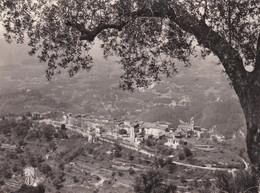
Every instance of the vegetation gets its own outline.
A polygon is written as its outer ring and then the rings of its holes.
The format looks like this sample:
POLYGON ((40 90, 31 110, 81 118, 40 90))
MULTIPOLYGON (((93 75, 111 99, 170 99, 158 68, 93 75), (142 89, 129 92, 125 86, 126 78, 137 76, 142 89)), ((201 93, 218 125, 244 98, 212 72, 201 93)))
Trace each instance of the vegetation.
POLYGON ((127 133, 127 131, 125 129, 121 129, 117 132, 122 135, 128 134, 127 133))
POLYGON ((122 156, 122 148, 123 150, 122 146, 121 146, 117 143, 115 143, 114 146, 113 152, 115 157, 118 158, 122 156))
POLYGON ((14 192, 15 193, 45 193, 45 187, 43 185, 39 185, 36 187, 28 186, 24 184, 25 185, 22 185, 20 189, 14 192))
POLYGON ((258 184, 257 177, 253 174, 250 173, 246 171, 241 171, 237 173, 236 173, 235 177, 231 176, 233 175, 226 172, 217 172, 216 175, 216 187, 222 191, 230 193, 244 192, 249 193, 254 193, 258 192, 258 184))
POLYGON ((167 184, 164 180, 165 180, 165 174, 160 170, 150 170, 145 173, 140 174, 140 176, 137 176, 135 179, 134 189, 136 193, 173 193, 176 191, 177 187, 171 184, 167 184))

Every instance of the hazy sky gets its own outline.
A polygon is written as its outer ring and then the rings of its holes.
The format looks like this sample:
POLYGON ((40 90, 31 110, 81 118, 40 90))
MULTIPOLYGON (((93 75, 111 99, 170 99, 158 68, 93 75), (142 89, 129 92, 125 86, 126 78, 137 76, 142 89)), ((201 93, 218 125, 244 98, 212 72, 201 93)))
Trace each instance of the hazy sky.
MULTIPOLYGON (((5 41, 3 36, 4 30, 2 26, 0 26, 0 50, 1 48, 0 57, 0 66, 10 64, 18 64, 23 61, 21 60, 26 60, 26 58, 31 59, 32 57, 28 55, 28 53, 29 47, 25 44, 19 44, 19 45, 14 42, 11 44, 9 44, 5 41)), ((103 57, 103 52, 101 48, 100 49, 100 44, 96 39, 95 44, 90 51, 91 56, 95 59, 94 60, 102 61, 106 61, 103 57)), ((109 60, 114 61, 115 61, 115 58, 110 57, 109 60)), ((34 58, 36 58, 35 55, 34 58)))

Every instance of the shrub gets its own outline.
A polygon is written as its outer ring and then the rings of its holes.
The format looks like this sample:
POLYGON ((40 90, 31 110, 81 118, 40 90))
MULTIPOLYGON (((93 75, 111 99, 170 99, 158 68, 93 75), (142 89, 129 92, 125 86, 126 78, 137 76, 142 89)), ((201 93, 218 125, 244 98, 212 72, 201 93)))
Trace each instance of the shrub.
POLYGON ((73 181, 74 183, 78 183, 79 181, 77 177, 75 176, 73 176, 73 181))
POLYGON ((52 168, 47 164, 42 164, 41 166, 40 164, 39 170, 48 177, 49 176, 51 176, 53 172, 52 173, 52 168))
POLYGON ((12 175, 11 171, 7 170, 6 170, 4 174, 4 177, 7 179, 11 179, 12 177, 12 175))
POLYGON ((128 154, 128 159, 131 161, 133 161, 135 157, 134 156, 131 152, 128 154))
POLYGON ((168 166, 168 170, 170 174, 173 174, 177 169, 177 168, 176 164, 169 164, 168 166))
POLYGON ((55 178, 53 182, 53 184, 57 190, 61 189, 63 186, 61 183, 60 179, 56 178, 55 178))
POLYGON ((127 131, 125 129, 121 129, 117 132, 122 135, 128 134, 127 133, 127 131))
POLYGON ((163 168, 166 164, 166 163, 162 157, 158 157, 160 158, 155 158, 154 163, 156 167, 163 168))
POLYGON ((18 145, 21 146, 25 146, 27 143, 22 139, 21 138, 18 142, 18 145))
POLYGON ((189 157, 193 155, 190 149, 186 147, 184 149, 184 153, 186 157, 189 157))
POLYGON ((61 130, 67 130, 66 126, 64 125, 66 124, 62 124, 61 126, 61 130))
POLYGON ((172 192, 172 193, 176 191, 176 186, 173 186, 175 185, 165 183, 165 179, 168 177, 160 170, 150 170, 145 173, 140 174, 140 175, 135 178, 134 189, 136 193, 149 193, 154 192, 167 193, 172 192))
POLYGON ((184 183, 188 183, 187 182, 184 176, 181 176, 180 180, 182 184, 183 183, 184 185, 184 183))
POLYGON ((236 172, 235 176, 232 176, 232 174, 225 172, 216 172, 215 177, 216 175, 216 185, 219 190, 224 191, 231 193, 244 192, 250 193, 257 192, 257 177, 254 175, 246 171, 238 171, 240 172, 236 172))
POLYGON ((122 146, 121 146, 118 144, 114 144, 114 156, 118 158, 121 157, 122 157, 122 146))
POLYGON ((129 168, 128 173, 129 171, 130 176, 131 175, 135 174, 135 172, 133 168, 129 168))
POLYGON ((179 160, 184 160, 185 158, 184 154, 181 152, 179 152, 178 156, 179 160))

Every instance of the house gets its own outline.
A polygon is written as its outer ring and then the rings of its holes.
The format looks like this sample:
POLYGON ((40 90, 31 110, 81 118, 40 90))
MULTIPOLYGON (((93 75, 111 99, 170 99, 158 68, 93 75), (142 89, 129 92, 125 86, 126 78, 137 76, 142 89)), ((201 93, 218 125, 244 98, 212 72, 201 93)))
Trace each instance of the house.
POLYGON ((53 113, 49 111, 42 113, 41 116, 42 119, 49 119, 53 117, 53 113))
POLYGON ((150 136, 152 136, 156 138, 159 138, 165 135, 165 131, 161 130, 162 129, 152 128, 145 128, 145 137, 148 138, 150 136))
POLYGON ((135 132, 134 127, 130 127, 130 131, 129 140, 131 142, 135 142, 135 132))
POLYGON ((62 123, 64 124, 68 124, 69 115, 63 115, 63 119, 62 123))
POLYGON ((197 131, 202 131, 202 130, 201 126, 194 126, 194 130, 197 131))
POLYGON ((68 124, 68 125, 72 126, 76 126, 81 127, 83 124, 83 120, 81 116, 75 116, 71 114, 69 114, 68 117, 68 119, 66 120, 68 124))
POLYGON ((184 132, 190 131, 194 129, 193 125, 187 124, 180 124, 177 129, 181 130, 182 131, 186 131, 184 132))
POLYGON ((101 128, 100 127, 96 127, 95 129, 95 133, 96 137, 100 137, 101 135, 101 128))
POLYGON ((143 123, 144 132, 145 136, 145 138, 149 138, 147 137, 152 136, 156 138, 159 138, 165 135, 166 133, 166 128, 168 128, 168 125, 162 125, 158 123, 150 123, 147 122, 143 123))
POLYGON ((88 138, 88 142, 93 143, 95 143, 96 139, 96 130, 94 129, 89 129, 86 134, 88 138))
POLYGON ((137 138, 136 136, 134 143, 135 141, 135 144, 139 145, 144 139, 144 137, 137 136, 137 138))
POLYGON ((179 147, 180 141, 180 140, 176 138, 175 137, 174 135, 170 137, 168 137, 167 141, 164 145, 174 149, 177 149, 178 145, 179 147))
POLYGON ((175 131, 175 137, 181 138, 179 137, 200 137, 200 136, 203 132, 203 128, 202 128, 199 126, 195 126, 193 116, 190 121, 190 123, 186 123, 182 121, 180 121, 180 125, 178 127, 175 131))
POLYGON ((32 112, 32 119, 35 120, 40 120, 41 118, 41 113, 37 112, 32 112))

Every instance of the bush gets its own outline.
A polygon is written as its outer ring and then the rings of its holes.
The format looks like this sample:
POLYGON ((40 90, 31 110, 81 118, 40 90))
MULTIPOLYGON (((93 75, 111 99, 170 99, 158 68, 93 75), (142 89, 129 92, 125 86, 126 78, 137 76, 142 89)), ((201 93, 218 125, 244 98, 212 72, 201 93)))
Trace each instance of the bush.
POLYGON ((184 176, 181 176, 180 180, 182 184, 183 183, 184 185, 184 183, 188 183, 187 182, 184 176))
POLYGON ((57 178, 55 178, 53 182, 53 184, 58 191, 60 189, 64 186, 61 184, 61 180, 57 178))
POLYGON ((25 146, 27 143, 22 139, 21 138, 18 142, 18 145, 21 146, 25 146))
POLYGON ((157 158, 155 157, 154 163, 156 167, 163 168, 166 164, 166 163, 162 157, 157 158))
POLYGON ((133 161, 135 157, 134 156, 131 152, 128 154, 128 159, 131 161, 133 161))
POLYGON ((175 185, 165 183, 165 179, 168 177, 160 170, 150 170, 145 173, 140 174, 140 176, 138 176, 135 178, 134 189, 136 193, 149 193, 154 192, 167 193, 172 192, 172 193, 176 191, 176 186, 173 186, 175 185))
POLYGON ((184 154, 181 152, 179 152, 178 156, 179 160, 184 160, 185 158, 184 154))
POLYGON ((121 129, 117 132, 121 135, 123 135, 127 134, 127 131, 125 129, 121 129))
POLYGON ((7 179, 11 179, 12 177, 12 175, 11 171, 7 170, 6 170, 4 174, 4 177, 7 179))
POLYGON ((61 126, 61 130, 67 130, 66 126, 64 125, 66 124, 62 124, 61 126))
POLYGON ((16 164, 15 166, 13 166, 12 170, 13 172, 17 172, 18 170, 18 168, 16 164))
POLYGON ((15 148, 16 153, 19 154, 23 152, 23 149, 22 151, 21 146, 20 148, 19 146, 15 148))
POLYGON ((135 174, 135 172, 133 168, 129 168, 128 173, 129 171, 130 176, 131 175, 135 174))
POLYGON ((49 176, 51 176, 53 172, 52 173, 52 168, 47 164, 42 164, 41 166, 40 164, 39 170, 48 177, 49 176))
POLYGON ((225 172, 216 172, 215 177, 216 175, 216 185, 219 190, 224 191, 231 193, 244 192, 250 193, 257 192, 257 177, 254 175, 246 171, 240 171, 235 173, 237 174, 233 177, 232 174, 225 172))
POLYGON ((78 183, 79 181, 79 179, 75 176, 73 176, 73 181, 74 183, 78 183))
POLYGON ((170 174, 173 174, 177 169, 177 168, 176 164, 169 164, 168 166, 168 170, 170 174))
POLYGON ((121 146, 118 144, 114 144, 114 156, 117 158, 122 157, 122 146, 121 146))
POLYGON ((190 149, 186 147, 184 149, 184 153, 186 157, 189 157, 193 155, 190 149))

